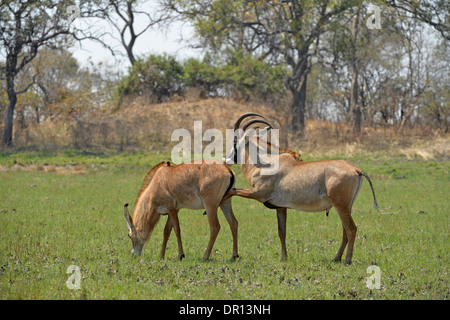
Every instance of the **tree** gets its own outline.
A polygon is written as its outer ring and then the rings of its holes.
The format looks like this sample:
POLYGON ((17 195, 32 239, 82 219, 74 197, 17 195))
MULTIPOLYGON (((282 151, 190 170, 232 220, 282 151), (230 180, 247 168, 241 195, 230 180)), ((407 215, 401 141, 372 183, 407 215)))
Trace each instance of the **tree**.
POLYGON ((2 0, 0 3, 0 41, 1 53, 6 56, 6 64, 0 68, 0 78, 6 82, 6 89, 8 100, 4 118, 4 123, 3 144, 7 146, 11 146, 12 142, 14 111, 17 101, 17 95, 26 92, 33 85, 35 78, 30 82, 19 87, 16 86, 15 79, 19 72, 35 58, 40 48, 44 46, 56 46, 58 41, 61 36, 70 34, 69 28, 68 11, 68 7, 71 3, 67 1, 38 1, 34 0, 26 1, 20 1, 2 0))
POLYGON ((359 102, 359 83, 360 63, 358 54, 359 52, 360 24, 362 8, 357 8, 350 19, 350 29, 346 39, 348 44, 344 48, 343 53, 346 57, 346 59, 350 68, 350 78, 351 80, 350 91, 349 108, 353 115, 353 132, 359 134, 361 131, 362 111, 359 102))
POLYGON ((429 75, 430 88, 424 92, 423 107, 420 111, 421 114, 429 124, 434 127, 439 127, 443 129, 445 133, 448 133, 450 116, 450 103, 449 99, 450 95, 450 66, 448 62, 450 59, 450 43, 442 39, 433 49, 432 56, 433 63, 428 71, 429 75))
POLYGON ((361 0, 347 0, 337 1, 317 0, 303 1, 299 0, 279 1, 275 0, 269 1, 250 0, 246 1, 217 0, 213 1, 199 0, 169 0, 167 6, 193 22, 198 36, 208 44, 211 49, 223 51, 223 47, 229 45, 238 46, 274 64, 286 64, 289 68, 289 73, 285 80, 285 84, 292 94, 292 101, 290 107, 292 116, 291 129, 295 136, 300 137, 304 134, 305 120, 307 79, 311 69, 311 58, 319 49, 319 39, 321 35, 332 30, 335 25, 346 11, 361 4, 361 0))
MULTIPOLYGON (((344 100, 348 105, 344 107, 344 111, 348 112, 351 116, 353 125, 353 132, 358 135, 361 131, 362 123, 366 105, 366 99, 364 87, 364 78, 372 58, 378 54, 376 47, 379 43, 376 39, 382 35, 382 30, 370 29, 367 26, 367 16, 366 12, 371 12, 363 3, 362 5, 346 12, 345 17, 340 23, 336 25, 335 31, 326 37, 322 37, 323 45, 327 50, 319 54, 320 63, 329 64, 333 69, 334 73, 339 74, 340 81, 344 86, 338 90, 344 91, 346 96, 344 100), (343 81, 349 79, 348 84, 343 81)), ((337 90, 338 85, 332 84, 337 90)))
POLYGON ((114 56, 118 52, 112 47, 110 39, 112 38, 114 42, 119 42, 123 48, 130 63, 132 66, 136 61, 134 47, 138 38, 144 34, 147 30, 160 24, 169 21, 171 17, 170 12, 158 9, 157 1, 139 0, 128 0, 124 1, 114 0, 101 0, 93 3, 90 11, 85 13, 85 17, 94 17, 106 20, 118 34, 112 34, 106 35, 108 33, 92 34, 91 37, 100 42, 111 51, 114 56))
MULTIPOLYGON (((431 49, 440 36, 433 28, 426 23, 414 18, 410 12, 398 9, 394 10, 384 7, 381 30, 368 30, 364 27, 360 28, 360 38, 356 43, 358 48, 357 52, 360 86, 360 97, 363 114, 366 106, 372 106, 372 118, 377 112, 384 125, 396 125, 400 133, 405 126, 419 120, 419 110, 423 105, 424 93, 431 89, 430 74, 429 70, 434 62, 430 59, 431 49)), ((351 52, 351 46, 343 46, 341 52, 342 60, 349 64, 347 54, 351 52)), ((338 36, 342 38, 349 37, 344 33, 338 36)))
MULTIPOLYGON (((35 58, 30 62, 26 68, 19 73, 17 78, 19 82, 27 83, 31 83, 34 76, 34 84, 28 91, 34 91, 38 98, 33 107, 35 114, 35 121, 38 123, 51 113, 49 109, 61 102, 69 91, 75 90, 78 82, 79 64, 78 62, 67 49, 62 48, 54 49, 45 47, 40 50, 35 58)), ((20 105, 22 98, 18 102, 20 105)))
POLYGON ((450 26, 449 22, 450 18, 450 2, 447 0, 435 0, 431 1, 415 0, 386 0, 386 3, 391 7, 403 13, 410 13, 412 17, 431 26, 439 32, 443 38, 450 41, 450 26))

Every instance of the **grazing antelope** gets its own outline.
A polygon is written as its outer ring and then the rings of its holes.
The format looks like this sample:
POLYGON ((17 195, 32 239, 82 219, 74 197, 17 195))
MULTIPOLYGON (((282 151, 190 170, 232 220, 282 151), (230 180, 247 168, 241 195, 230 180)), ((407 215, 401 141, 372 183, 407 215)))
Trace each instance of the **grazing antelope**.
MULTIPOLYGON (((248 148, 243 148, 245 153, 245 162, 241 166, 244 174, 252 189, 233 189, 227 196, 235 195, 256 200, 263 203, 266 207, 277 210, 278 231, 282 249, 282 260, 287 259, 286 242, 286 229, 287 209, 292 209, 309 212, 315 212, 326 211, 327 215, 331 208, 335 207, 342 223, 343 229, 342 243, 333 261, 340 261, 345 247, 348 246, 344 264, 351 264, 354 244, 357 228, 351 216, 351 210, 361 185, 363 176, 367 179, 372 190, 374 201, 374 206, 378 211, 378 206, 370 177, 360 169, 343 160, 333 160, 308 162, 299 160, 296 154, 289 150, 282 150, 278 156, 278 171, 272 175, 260 175, 264 163, 258 162, 254 164, 249 162, 248 148)), ((238 140, 235 135, 233 147, 223 160, 230 165, 237 162, 237 144, 241 145, 258 144, 258 136, 254 136, 244 141, 239 140, 246 139, 245 135, 238 140)), ((244 133, 251 124, 260 123, 268 125, 263 131, 267 132, 273 127, 260 115, 253 113, 248 113, 241 116, 235 123, 235 131, 239 129, 243 119, 252 116, 260 117, 249 121, 243 125, 244 133)))
POLYGON ((220 230, 220 226, 217 214, 218 207, 221 208, 230 226, 233 239, 233 251, 232 260, 238 257, 237 238, 238 223, 233 213, 230 198, 224 200, 224 195, 233 188, 235 180, 234 172, 226 165, 209 159, 200 164, 190 163, 174 165, 169 162, 162 162, 150 170, 145 179, 134 208, 133 217, 128 213, 128 203, 124 207, 124 212, 133 248, 132 253, 140 255, 144 245, 149 239, 153 230, 161 215, 169 215, 164 230, 164 234, 160 257, 164 258, 167 242, 173 227, 177 238, 178 246, 178 260, 185 258, 181 239, 178 213, 181 208, 194 209, 205 209, 210 227, 210 240, 202 260, 208 260, 216 238, 220 230))

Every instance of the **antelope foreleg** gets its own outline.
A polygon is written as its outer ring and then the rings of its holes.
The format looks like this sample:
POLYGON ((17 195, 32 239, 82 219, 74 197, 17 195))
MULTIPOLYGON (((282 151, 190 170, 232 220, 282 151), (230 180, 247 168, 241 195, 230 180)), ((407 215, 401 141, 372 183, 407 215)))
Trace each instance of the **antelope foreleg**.
POLYGON ((255 189, 234 189, 234 195, 250 199, 253 199, 258 201, 264 203, 266 200, 265 196, 259 190, 255 189))
POLYGON ((178 211, 176 210, 170 210, 168 214, 170 218, 172 226, 175 232, 177 238, 178 248, 178 259, 181 260, 185 257, 182 244, 181 237, 179 222, 178 217, 178 211))
POLYGON ((282 252, 282 260, 287 260, 286 238, 286 230, 287 212, 287 208, 277 208, 277 210, 278 232, 281 244, 282 252))

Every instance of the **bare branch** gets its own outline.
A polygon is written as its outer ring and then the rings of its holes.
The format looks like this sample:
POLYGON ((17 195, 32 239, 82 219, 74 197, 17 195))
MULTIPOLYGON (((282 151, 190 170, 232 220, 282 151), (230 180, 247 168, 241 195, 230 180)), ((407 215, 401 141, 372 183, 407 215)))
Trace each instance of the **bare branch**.
POLYGON ((391 7, 398 10, 412 14, 414 18, 426 23, 438 31, 446 40, 450 40, 450 6, 449 2, 444 0, 432 1, 396 0, 387 0, 386 3, 391 7))
POLYGON ((29 88, 35 84, 36 84, 36 79, 39 75, 38 74, 34 74, 32 78, 32 82, 27 85, 24 89, 17 91, 16 92, 17 95, 22 94, 28 91, 29 88))
POLYGON ((91 38, 97 38, 96 40, 108 48, 113 55, 118 54, 116 50, 111 50, 111 45, 109 40, 108 42, 109 37, 120 43, 132 65, 135 61, 133 49, 139 37, 156 25, 171 20, 172 12, 155 10, 157 11, 150 13, 140 8, 137 1, 129 0, 125 1, 105 0, 96 6, 96 17, 107 21, 112 28, 117 31, 116 35, 109 33, 107 38, 103 37, 107 34, 96 35, 91 33, 91 38), (136 21, 139 16, 143 16, 146 17, 146 23, 141 30, 136 30, 136 21))

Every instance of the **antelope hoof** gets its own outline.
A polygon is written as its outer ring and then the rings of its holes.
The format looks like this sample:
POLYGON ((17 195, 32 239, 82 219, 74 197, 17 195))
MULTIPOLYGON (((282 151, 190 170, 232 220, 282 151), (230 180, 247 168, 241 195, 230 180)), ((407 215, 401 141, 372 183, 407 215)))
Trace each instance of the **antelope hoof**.
POLYGON ((351 259, 345 259, 344 261, 344 265, 351 265, 351 259))
POLYGON ((341 258, 339 257, 335 257, 332 261, 337 263, 341 261, 341 258))
POLYGON ((230 262, 234 262, 239 258, 240 258, 238 254, 237 255, 233 255, 230 260, 230 262))
POLYGON ((182 261, 183 258, 185 258, 184 252, 182 255, 181 253, 178 257, 178 260, 181 261, 182 261))

